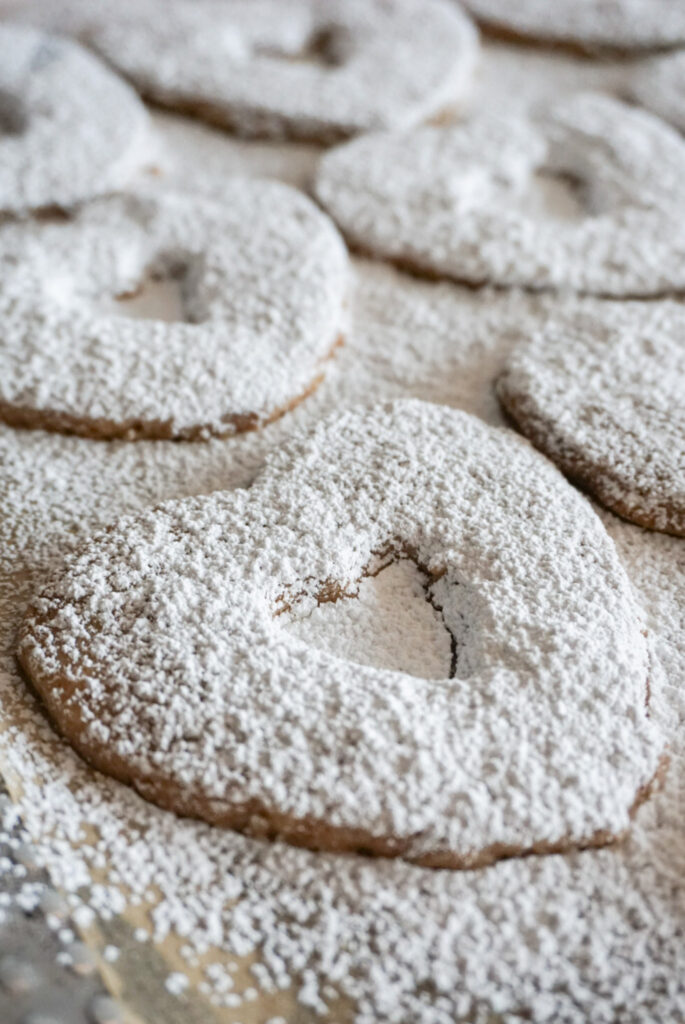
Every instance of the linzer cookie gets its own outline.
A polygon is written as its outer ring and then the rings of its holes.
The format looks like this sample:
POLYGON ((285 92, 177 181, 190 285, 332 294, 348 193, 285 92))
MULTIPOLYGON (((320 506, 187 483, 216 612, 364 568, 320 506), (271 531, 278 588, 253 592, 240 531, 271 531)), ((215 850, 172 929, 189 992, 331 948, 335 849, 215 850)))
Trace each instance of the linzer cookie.
POLYGON ((200 117, 247 136, 284 137, 330 142, 375 128, 407 126, 462 102, 470 88, 478 49, 477 33, 471 22, 451 0, 269 0, 233 0, 230 4, 209 0, 123 0, 98 7, 89 0, 70 0, 61 7, 47 0, 0 0, 0 12, 69 30, 97 50, 153 102, 200 117))
POLYGON ((324 364, 340 337, 347 280, 347 256, 342 241, 328 218, 301 193, 277 183, 230 179, 211 195, 149 191, 101 200, 83 209, 72 222, 10 224, 0 234, 0 417, 10 424, 71 432, 97 438, 189 438, 227 434, 262 426, 294 405, 318 384, 324 364), (126 302, 114 303, 161 279, 177 288, 180 309, 174 322, 127 316, 126 302))
POLYGON ((569 476, 616 513, 647 528, 685 536, 685 310, 680 304, 666 302, 654 304, 630 303, 585 303, 553 312, 548 323, 514 351, 496 385, 500 401, 523 432, 569 476))
POLYGON ((511 855, 601 845, 625 835, 634 808, 647 795, 660 766, 663 744, 647 712, 651 659, 644 623, 612 542, 587 502, 548 461, 512 433, 445 407, 407 400, 341 412, 275 452, 251 488, 168 503, 123 521, 86 542, 37 596, 20 629, 19 658, 59 730, 88 761, 162 806, 209 822, 318 849, 369 851, 434 866, 471 867, 511 855), (452 637, 450 676, 426 679, 350 661, 309 644, 286 628, 289 617, 327 601, 353 600, 359 580, 400 558, 411 558, 423 570, 428 598, 452 637))
POLYGON ((685 142, 672 128, 650 115, 602 94, 584 93, 551 103, 531 116, 483 116, 466 125, 446 128, 426 127, 410 132, 369 135, 333 150, 322 158, 314 189, 353 246, 417 272, 474 284, 518 285, 536 289, 566 289, 618 297, 655 295, 685 288, 685 227, 680 213, 685 196, 685 142), (533 192, 539 177, 572 183, 583 209, 576 216, 565 217, 535 205, 533 192))
POLYGON ((77 44, 24 27, 0 24, 0 212, 19 214, 50 207, 67 208, 113 190, 125 184, 145 158, 149 119, 141 102, 129 86, 77 44))

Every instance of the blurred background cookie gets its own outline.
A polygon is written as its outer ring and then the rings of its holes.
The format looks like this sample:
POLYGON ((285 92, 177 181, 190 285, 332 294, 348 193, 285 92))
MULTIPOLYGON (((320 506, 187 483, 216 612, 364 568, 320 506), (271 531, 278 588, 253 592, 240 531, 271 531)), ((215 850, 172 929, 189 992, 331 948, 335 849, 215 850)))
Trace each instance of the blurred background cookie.
POLYGON ((547 325, 537 329, 532 340, 514 348, 496 385, 500 401, 521 430, 572 479, 621 516, 647 528, 685 536, 685 309, 681 304, 667 303, 585 303, 552 311, 547 325))
POLYGON ((16 214, 53 207, 65 208, 114 190, 126 183, 145 158, 149 116, 135 92, 121 79, 76 43, 30 29, 0 22, 0 211, 16 214))
POLYGON ((20 0, 0 2, 0 14, 71 32, 96 49, 148 99, 172 109, 192 114, 246 136, 309 139, 327 143, 375 128, 408 126, 462 100, 470 89, 478 50, 477 32, 470 21, 451 0, 251 0, 119 0, 114 4, 84 0, 20 0))
POLYGON ((347 257, 343 243, 329 219, 302 194, 280 183, 228 179, 213 197, 170 191, 114 197, 86 206, 73 221, 8 226, 0 235, 0 417, 11 424, 72 432, 91 437, 191 438, 254 429, 283 413, 314 388, 322 376, 322 364, 340 339, 347 280, 347 257), (169 294, 162 310, 126 315, 136 293, 166 282, 169 294))
POLYGON ((685 287, 685 228, 680 212, 685 195, 685 141, 663 121, 600 93, 580 93, 526 114, 502 116, 484 114, 463 126, 427 127, 404 133, 379 133, 354 140, 323 155, 315 181, 315 192, 353 246, 371 255, 387 258, 409 270, 473 284, 519 285, 535 289, 563 289, 620 297, 656 295, 685 287), (539 185, 549 182, 569 185, 576 202, 567 212, 552 212, 539 203, 539 185))
POLYGON ((677 0, 466 0, 466 5, 486 30, 510 38, 556 45, 564 45, 586 51, 630 52, 672 47, 685 44, 685 7, 677 0))

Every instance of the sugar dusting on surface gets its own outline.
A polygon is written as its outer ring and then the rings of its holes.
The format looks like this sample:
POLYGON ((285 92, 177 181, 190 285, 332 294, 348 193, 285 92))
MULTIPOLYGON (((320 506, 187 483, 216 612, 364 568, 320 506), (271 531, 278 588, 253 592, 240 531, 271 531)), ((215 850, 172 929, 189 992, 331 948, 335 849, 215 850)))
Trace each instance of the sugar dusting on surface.
MULTIPOLYGON (((153 887, 160 895, 147 924, 155 939, 180 933, 188 962, 214 946, 230 961, 206 968, 203 989, 216 1004, 239 1007, 248 994, 231 988, 231 958, 260 950, 253 983, 262 993, 294 984, 304 1005, 319 1007, 341 991, 355 1004, 359 1024, 450 1024, 460 1019, 477 1024, 500 1014, 503 1019, 605 1024, 676 1020, 685 1015, 685 826, 685 695, 685 545, 676 538, 648 533, 601 512, 646 613, 667 678, 652 694, 652 711, 670 741, 671 764, 664 789, 640 810, 628 841, 620 848, 504 862, 476 872, 430 872, 403 863, 316 854, 250 840, 156 810, 119 785, 95 775, 50 731, 16 672, 12 651, 18 618, 48 568, 95 527, 161 500, 250 483, 268 451, 294 428, 344 404, 410 395, 463 408, 491 422, 502 423, 491 385, 511 345, 510 318, 535 317, 534 300, 518 296, 471 295, 453 288, 415 283, 380 268, 360 264, 350 337, 321 390, 286 419, 255 435, 197 445, 102 443, 0 429, 0 464, 6 485, 0 503, 3 560, 0 578, 3 666, 0 680, 3 715, 9 726, 0 739, 6 769, 26 780, 20 807, 27 827, 54 879, 105 917, 146 901, 153 887), (106 883, 93 881, 109 863, 106 883)), ((359 639, 358 658, 367 657, 359 639)))

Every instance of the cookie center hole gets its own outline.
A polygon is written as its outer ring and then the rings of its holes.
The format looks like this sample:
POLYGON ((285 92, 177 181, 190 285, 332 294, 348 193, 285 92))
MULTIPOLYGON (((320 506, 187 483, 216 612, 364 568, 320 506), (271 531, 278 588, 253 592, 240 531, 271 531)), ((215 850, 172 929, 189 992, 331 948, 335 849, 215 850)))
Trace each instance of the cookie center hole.
POLYGON ((323 68, 335 68, 345 63, 349 48, 349 40, 346 32, 340 26, 323 26, 312 33, 300 49, 292 51, 285 51, 265 46, 259 47, 257 51, 259 56, 295 63, 314 65, 323 68))
POLYGON ((27 119, 22 105, 16 96, 0 90, 0 136, 19 136, 25 131, 27 124, 27 119))
POLYGON ((138 320, 152 320, 170 323, 175 322, 196 322, 188 306, 188 280, 189 268, 183 264, 160 271, 147 271, 136 286, 130 291, 101 299, 97 306, 99 312, 106 315, 138 320))
POLYGON ((282 618, 281 627, 311 646, 354 663, 380 669, 403 672, 421 679, 444 679, 454 675, 456 666, 456 645, 453 637, 447 628, 434 595, 431 579, 409 557, 402 557, 387 565, 375 574, 362 577, 354 592, 341 594, 332 600, 324 598, 314 609, 299 614, 297 602, 282 618))
POLYGON ((585 218, 588 212, 583 196, 583 185, 579 180, 562 173, 541 169, 531 176, 523 190, 517 197, 516 204, 520 210, 535 219, 570 221, 579 221, 585 218))

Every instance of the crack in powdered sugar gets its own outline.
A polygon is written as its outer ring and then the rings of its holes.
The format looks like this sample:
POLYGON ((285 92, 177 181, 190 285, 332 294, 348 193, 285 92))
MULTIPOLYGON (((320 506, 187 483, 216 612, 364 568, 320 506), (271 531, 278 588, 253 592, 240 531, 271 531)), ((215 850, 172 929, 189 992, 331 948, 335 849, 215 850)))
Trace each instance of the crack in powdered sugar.
MULTIPOLYGON (((354 319, 348 342, 320 391, 293 413, 262 433, 200 445, 102 443, 1 429, 0 446, 5 493, 0 499, 4 559, 1 592, 5 658, 1 700, 11 726, 1 739, 6 765, 27 780, 20 810, 55 879, 73 892, 81 887, 97 913, 114 915, 155 887, 161 896, 150 917, 155 938, 180 932, 191 956, 212 947, 240 956, 258 948, 263 967, 255 977, 261 990, 296 983, 303 1003, 319 1007, 327 983, 356 1003, 359 1023, 446 1024, 487 1021, 494 1012, 511 1021, 638 1024, 685 1015, 685 885, 684 649, 685 609, 685 551, 678 538, 651 534, 601 513, 644 606, 668 678, 652 690, 652 712, 670 741, 671 765, 664 789, 639 811, 628 841, 619 848, 509 861, 475 872, 432 872, 402 863, 318 854, 259 842, 159 811, 114 782, 94 776, 43 721, 16 674, 12 655, 16 625, 33 591, 62 554, 95 527, 163 499, 248 484, 268 450, 299 425, 350 402, 413 395, 462 407, 494 423, 502 422, 490 384, 500 370, 512 338, 508 326, 527 317, 536 322, 535 301, 521 296, 464 295, 453 288, 415 283, 367 266, 354 298, 354 319), (107 885, 90 882, 106 862, 109 866, 107 885), (85 837, 89 826, 97 828, 98 840, 85 837)), ((208 977, 214 999, 222 1000, 221 986, 208 977)))

